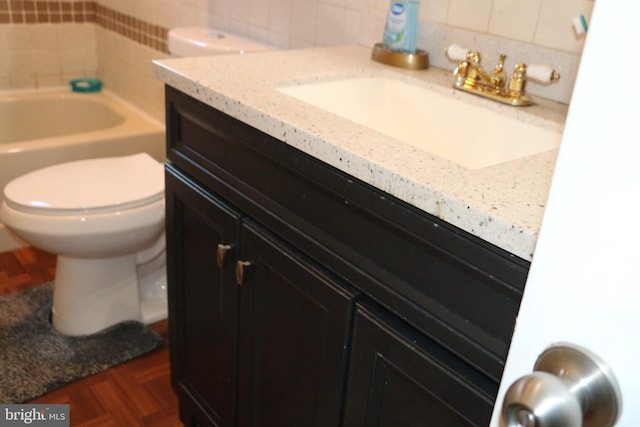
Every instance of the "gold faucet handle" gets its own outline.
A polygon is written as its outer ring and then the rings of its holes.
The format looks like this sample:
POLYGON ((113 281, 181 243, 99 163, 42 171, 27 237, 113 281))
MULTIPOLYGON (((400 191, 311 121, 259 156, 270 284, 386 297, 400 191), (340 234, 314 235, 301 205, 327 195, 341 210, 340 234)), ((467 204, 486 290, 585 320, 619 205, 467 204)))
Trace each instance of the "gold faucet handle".
POLYGON ((556 81, 560 79, 560 74, 554 70, 550 66, 544 65, 537 65, 533 64, 526 67, 526 74, 528 78, 544 83, 556 81))

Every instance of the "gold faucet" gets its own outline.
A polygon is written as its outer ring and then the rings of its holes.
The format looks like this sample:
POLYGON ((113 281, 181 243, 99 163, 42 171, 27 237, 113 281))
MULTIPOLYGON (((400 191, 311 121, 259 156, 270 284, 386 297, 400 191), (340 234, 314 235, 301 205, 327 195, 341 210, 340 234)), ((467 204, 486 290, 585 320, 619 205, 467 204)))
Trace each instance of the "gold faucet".
POLYGON ((515 65, 513 75, 509 78, 504 70, 505 55, 500 55, 499 60, 493 71, 489 72, 483 69, 481 65, 481 57, 479 52, 471 52, 457 45, 447 47, 446 52, 450 59, 463 61, 453 71, 454 81, 453 86, 458 89, 514 106, 524 106, 533 104, 531 97, 526 93, 525 88, 528 79, 544 82, 551 82, 559 79, 560 75, 550 67, 533 65, 528 66, 522 63, 515 65))

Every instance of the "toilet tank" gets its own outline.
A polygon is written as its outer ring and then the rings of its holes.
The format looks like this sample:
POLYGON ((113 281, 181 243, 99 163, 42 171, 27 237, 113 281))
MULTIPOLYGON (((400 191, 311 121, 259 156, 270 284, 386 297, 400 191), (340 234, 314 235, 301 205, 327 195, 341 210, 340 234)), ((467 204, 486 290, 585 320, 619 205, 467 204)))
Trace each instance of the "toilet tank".
POLYGON ((182 27, 169 30, 168 38, 168 48, 172 56, 180 57, 233 54, 242 54, 262 51, 275 50, 274 46, 244 37, 236 35, 223 31, 215 29, 203 27, 182 27))

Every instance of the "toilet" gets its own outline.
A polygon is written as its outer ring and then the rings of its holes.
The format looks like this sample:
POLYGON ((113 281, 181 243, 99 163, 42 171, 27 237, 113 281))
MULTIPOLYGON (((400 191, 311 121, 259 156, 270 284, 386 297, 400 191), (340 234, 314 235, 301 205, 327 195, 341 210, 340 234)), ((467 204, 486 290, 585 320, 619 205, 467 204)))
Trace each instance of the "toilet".
MULTIPOLYGON (((65 335, 84 335, 94 333, 122 321, 135 320, 150 323, 166 318, 167 310, 164 221, 165 215, 164 190, 164 165, 144 152, 128 156, 90 159, 64 163, 31 172, 13 180, 4 189, 4 199, 0 207, 0 219, 10 231, 29 244, 57 255, 57 263, 51 320, 55 329, 65 335)), ((190 27, 171 30, 169 34, 169 48, 173 56, 240 54, 274 49, 268 45, 213 29, 190 27)))
POLYGON ((136 155, 85 160, 59 164, 31 172, 13 180, 4 188, 4 200, 0 208, 0 217, 10 231, 33 246, 58 255, 53 299, 52 320, 54 327, 63 334, 78 335, 92 333, 112 324, 129 319, 151 321, 165 317, 166 296, 160 295, 166 286, 166 275, 164 271, 164 169, 162 164, 144 152, 136 155), (140 303, 141 299, 149 300, 156 309, 154 313, 143 312, 140 303))

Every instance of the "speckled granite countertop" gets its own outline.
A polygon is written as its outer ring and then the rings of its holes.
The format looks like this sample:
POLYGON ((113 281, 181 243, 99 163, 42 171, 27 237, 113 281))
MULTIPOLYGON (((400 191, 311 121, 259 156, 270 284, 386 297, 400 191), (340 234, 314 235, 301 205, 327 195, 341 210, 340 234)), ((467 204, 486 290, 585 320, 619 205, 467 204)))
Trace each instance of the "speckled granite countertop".
POLYGON ((175 88, 331 165, 524 259, 531 260, 542 218, 557 154, 554 150, 481 169, 468 169, 410 146, 278 92, 275 88, 294 84, 364 76, 393 76, 494 110, 551 129, 562 131, 567 106, 538 99, 538 105, 522 108, 506 106, 451 89, 451 72, 447 70, 405 71, 370 61, 370 49, 359 46, 346 46, 228 56, 174 58, 154 61, 153 72, 156 77, 175 88))

